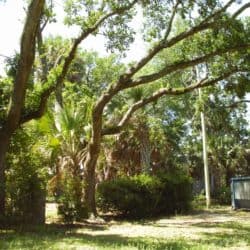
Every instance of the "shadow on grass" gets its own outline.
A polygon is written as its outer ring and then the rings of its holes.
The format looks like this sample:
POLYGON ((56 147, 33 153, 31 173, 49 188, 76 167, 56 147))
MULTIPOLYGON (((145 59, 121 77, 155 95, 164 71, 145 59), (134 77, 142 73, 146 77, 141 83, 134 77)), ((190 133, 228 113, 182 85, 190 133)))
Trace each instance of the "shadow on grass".
POLYGON ((72 227, 63 227, 60 225, 46 225, 45 227, 24 229, 21 230, 9 229, 0 230, 0 249, 10 250, 21 249, 78 249, 79 246, 82 249, 150 249, 154 250, 169 249, 183 250, 184 249, 191 249, 187 241, 179 240, 167 240, 145 237, 124 237, 118 234, 102 234, 94 235, 86 233, 82 233, 79 229, 83 228, 78 226, 72 227))
POLYGON ((245 225, 237 222, 226 222, 224 223, 197 223, 192 225, 192 226, 205 228, 211 228, 213 227, 221 230, 220 232, 212 233, 204 233, 202 234, 202 238, 200 240, 201 244, 207 244, 214 245, 218 247, 222 247, 226 248, 234 246, 241 245, 248 246, 250 250, 250 224, 245 225))
MULTIPOLYGON (((200 233, 198 238, 194 240, 181 238, 173 239, 166 238, 154 237, 147 236, 143 237, 129 237, 118 234, 108 234, 109 224, 102 224, 85 222, 71 225, 55 224, 50 224, 40 227, 10 227, 0 228, 0 249, 8 250, 27 249, 34 249, 41 250, 49 249, 53 250, 58 249, 106 249, 142 249, 153 250, 170 249, 174 250, 193 249, 218 249, 239 246, 250 246, 250 223, 230 222, 206 222, 192 223, 192 221, 187 225, 186 231, 190 227, 205 228, 214 228, 216 231, 200 233)), ((134 222, 135 224, 150 225, 154 225, 155 221, 145 221, 134 222)), ((171 227, 178 229, 181 226, 179 221, 176 225, 170 223, 171 227)), ((169 227, 167 223, 160 227, 169 227)))
POLYGON ((52 223, 39 226, 27 225, 17 225, 1 226, 0 224, 0 233, 7 230, 11 230, 17 232, 27 232, 25 233, 32 232, 42 233, 57 232, 64 233, 64 232, 73 230, 82 229, 87 229, 93 231, 103 231, 107 229, 109 225, 94 223, 83 222, 83 223, 66 224, 60 223, 52 223))
POLYGON ((205 244, 214 245, 218 247, 221 247, 226 248, 240 246, 242 245, 250 247, 249 232, 248 234, 236 233, 228 233, 224 232, 226 233, 220 233, 212 234, 210 233, 204 234, 204 236, 200 241, 201 244, 205 244))

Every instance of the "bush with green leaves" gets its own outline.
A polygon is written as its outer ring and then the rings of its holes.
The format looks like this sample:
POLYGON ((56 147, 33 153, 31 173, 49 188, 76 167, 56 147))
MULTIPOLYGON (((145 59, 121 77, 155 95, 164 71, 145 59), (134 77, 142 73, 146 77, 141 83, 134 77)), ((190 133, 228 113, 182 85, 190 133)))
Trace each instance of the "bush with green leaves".
POLYGON ((224 186, 217 188, 214 193, 213 196, 213 197, 218 204, 223 205, 230 205, 231 203, 231 190, 229 186, 224 186))
POLYGON ((61 180, 59 186, 60 184, 60 194, 57 198, 58 206, 58 212, 62 217, 63 221, 67 223, 71 223, 75 221, 79 221, 84 218, 88 217, 87 209, 82 200, 83 198, 83 191, 82 193, 83 187, 82 181, 78 176, 74 176, 70 173, 66 171, 65 171, 64 175, 61 180))
POLYGON ((159 205, 159 211, 165 213, 181 213, 186 211, 190 209, 191 205, 192 197, 192 179, 188 175, 181 171, 175 171, 175 172, 167 174, 162 173, 158 174, 158 178, 160 179, 164 186, 161 195, 161 202, 159 205))
POLYGON ((37 140, 38 135, 34 136, 33 132, 28 128, 23 128, 18 130, 11 143, 7 159, 6 180, 7 215, 9 222, 18 223, 40 224, 45 222, 45 213, 46 191, 46 184, 48 177, 48 160, 45 151, 43 152, 41 149, 39 140, 37 140))
POLYGON ((99 184, 97 190, 97 202, 101 210, 105 212, 110 211, 132 218, 142 218, 160 215, 165 215, 184 212, 190 208, 190 203, 192 199, 192 192, 191 179, 182 173, 176 174, 171 174, 161 173, 155 176, 151 176, 143 174, 132 177, 124 177, 109 181, 106 181, 99 184))

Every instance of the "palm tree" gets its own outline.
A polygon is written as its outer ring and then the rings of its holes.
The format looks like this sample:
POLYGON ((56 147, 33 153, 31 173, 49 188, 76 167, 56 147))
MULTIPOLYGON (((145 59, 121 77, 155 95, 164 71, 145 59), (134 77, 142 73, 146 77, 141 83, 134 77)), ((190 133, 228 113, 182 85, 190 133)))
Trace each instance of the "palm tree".
POLYGON ((84 165, 86 154, 86 150, 89 133, 88 127, 89 117, 91 110, 91 101, 86 99, 76 105, 72 102, 63 105, 63 108, 55 104, 54 113, 49 115, 53 124, 53 129, 50 135, 50 141, 53 141, 53 148, 55 159, 54 166, 52 166, 54 174, 49 183, 49 191, 54 194, 60 203, 59 210, 63 215, 68 214, 69 211, 64 211, 71 209, 76 214, 76 218, 79 219, 83 216, 85 216, 84 205, 82 202, 84 194, 83 189, 84 165))

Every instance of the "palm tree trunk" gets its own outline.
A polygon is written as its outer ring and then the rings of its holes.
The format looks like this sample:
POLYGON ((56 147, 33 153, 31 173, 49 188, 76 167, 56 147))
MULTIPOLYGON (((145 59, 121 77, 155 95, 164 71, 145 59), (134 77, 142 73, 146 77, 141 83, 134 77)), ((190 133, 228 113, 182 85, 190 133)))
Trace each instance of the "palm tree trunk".
POLYGON ((141 146, 140 150, 141 162, 142 172, 145 173, 149 173, 151 169, 151 150, 149 141, 147 137, 143 137, 141 141, 141 146))
POLYGON ((149 134, 149 129, 146 123, 145 122, 143 123, 139 123, 138 133, 140 144, 140 152, 141 164, 141 168, 143 173, 149 173, 151 169, 151 150, 149 134))

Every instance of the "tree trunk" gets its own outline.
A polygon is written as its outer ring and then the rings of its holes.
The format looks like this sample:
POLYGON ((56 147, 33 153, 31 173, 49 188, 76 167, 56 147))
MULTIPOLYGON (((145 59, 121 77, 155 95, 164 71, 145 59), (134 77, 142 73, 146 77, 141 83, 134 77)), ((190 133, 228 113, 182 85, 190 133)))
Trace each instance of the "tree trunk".
POLYGON ((89 213, 94 215, 96 216, 97 215, 95 197, 95 187, 96 183, 95 176, 95 171, 98 158, 100 150, 100 142, 98 143, 92 143, 90 144, 88 153, 85 166, 86 167, 85 178, 85 202, 89 213))
MULTIPOLYGON (((45 215, 46 211, 46 192, 44 188, 43 187, 39 187, 41 188, 35 190, 31 190, 31 202, 32 206, 30 207, 28 215, 23 215, 28 219, 27 223, 33 225, 41 225, 45 223, 46 217, 45 215)), ((41 183, 41 179, 40 181, 38 177, 37 181, 40 185, 41 183)), ((25 222, 25 217, 24 220, 25 222)))
POLYGON ((102 135, 101 137, 102 127, 102 115, 104 104, 102 103, 97 103, 97 104, 93 111, 92 116, 92 136, 88 147, 88 151, 86 160, 85 165, 85 188, 84 192, 85 196, 85 202, 89 213, 94 215, 96 216, 97 215, 95 199, 95 185, 96 187, 95 172, 96 166, 100 151, 101 143, 102 135))
POLYGON ((32 68, 35 56, 36 36, 42 13, 45 2, 45 0, 33 0, 30 4, 28 10, 26 21, 24 27, 21 40, 20 53, 20 57, 17 70, 16 76, 14 80, 13 87, 12 95, 9 109, 6 120, 3 127, 0 131, 0 195, 0 214, 4 215, 5 207, 5 156, 9 146, 11 136, 18 128, 20 124, 21 113, 24 105, 27 86, 28 81, 32 68))
POLYGON ((101 146, 102 134, 102 120, 103 110, 105 106, 111 99, 114 94, 114 90, 111 88, 107 93, 103 94, 97 102, 93 109, 92 114, 92 134, 90 142, 88 146, 88 151, 85 164, 85 185, 84 187, 85 203, 90 214, 97 215, 95 197, 95 185, 96 187, 95 172, 96 166, 100 151, 101 146))
POLYGON ((4 216, 5 214, 5 191, 6 193, 5 186, 5 159, 6 153, 8 149, 10 141, 10 136, 2 130, 1 132, 0 130, 0 143, 1 141, 0 148, 0 216, 4 216))

